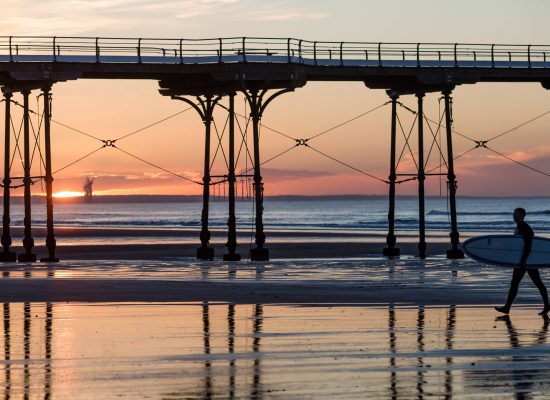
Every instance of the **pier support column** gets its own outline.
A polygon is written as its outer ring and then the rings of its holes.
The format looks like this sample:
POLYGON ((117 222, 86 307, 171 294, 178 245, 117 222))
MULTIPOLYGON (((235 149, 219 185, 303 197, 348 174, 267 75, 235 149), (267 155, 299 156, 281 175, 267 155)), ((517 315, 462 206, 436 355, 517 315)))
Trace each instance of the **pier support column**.
POLYGON ((418 242, 419 257, 426 257, 425 225, 425 189, 424 184, 425 180, 424 159, 423 121, 424 117, 423 112, 423 97, 426 95, 420 91, 416 96, 418 100, 418 176, 417 174, 418 183, 419 219, 419 244, 418 242))
POLYGON ((214 256, 214 249, 208 246, 211 235, 209 229, 209 208, 210 186, 211 177, 210 176, 210 147, 211 125, 213 118, 213 112, 215 107, 221 98, 221 96, 216 96, 209 94, 202 97, 196 96, 199 105, 184 97, 176 96, 172 96, 172 99, 182 100, 192 106, 199 114, 205 126, 205 144, 204 163, 203 186, 203 206, 201 216, 201 229, 200 236, 201 246, 197 250, 197 259, 204 260, 213 260, 214 256))
POLYGON ((459 234, 457 226, 456 194, 457 186, 456 177, 454 173, 454 166, 452 140, 452 104, 451 89, 443 91, 445 106, 446 128, 447 143, 448 176, 449 204, 451 223, 451 231, 450 236, 452 248, 447 251, 447 258, 452 259, 464 258, 464 253, 459 247, 459 234))
POLYGON ((26 89, 22 91, 24 99, 23 130, 24 138, 24 176, 23 180, 24 188, 24 232, 23 245, 25 252, 18 255, 18 261, 23 262, 36 262, 36 255, 32 253, 34 245, 34 239, 32 238, 31 225, 31 186, 32 182, 30 172, 30 145, 29 114, 29 100, 30 90, 26 89))
POLYGON ((11 99, 12 95, 11 91, 4 91, 5 109, 5 145, 4 158, 3 201, 3 206, 2 231, 1 242, 3 249, 0 255, 0 262, 15 262, 17 257, 15 252, 10 251, 10 247, 12 243, 10 224, 10 187, 11 183, 10 172, 11 144, 10 145, 11 134, 10 125, 11 119, 11 99))
POLYGON ((395 247, 396 241, 396 237, 394 233, 395 223, 395 194, 396 172, 396 140, 397 100, 399 95, 393 91, 389 91, 388 93, 391 99, 392 104, 391 127, 390 161, 389 190, 388 226, 388 232, 386 240, 387 247, 383 249, 383 256, 400 256, 400 248, 395 247))
POLYGON ((236 179, 235 174, 235 160, 234 137, 235 131, 234 120, 235 116, 234 107, 234 100, 235 94, 229 94, 229 150, 228 187, 228 193, 229 215, 227 224, 228 226, 228 239, 226 245, 229 252, 223 255, 223 261, 240 261, 241 257, 240 254, 236 253, 237 243, 235 208, 235 183, 236 179))
POLYGON ((44 130, 45 152, 45 172, 47 220, 46 246, 48 251, 48 257, 42 258, 41 262, 57 262, 60 260, 55 256, 56 250, 56 242, 54 230, 53 209, 53 180, 51 160, 51 141, 50 132, 51 110, 51 96, 50 94, 51 86, 46 86, 43 88, 44 110, 44 130))
POLYGON ((284 93, 293 91, 295 89, 284 89, 280 90, 264 100, 264 96, 266 95, 268 90, 251 89, 244 92, 249 104, 253 127, 254 159, 254 172, 253 183, 255 198, 256 215, 255 216, 255 238, 256 248, 250 249, 250 258, 254 261, 269 261, 269 249, 264 247, 266 236, 264 232, 263 217, 263 193, 264 189, 262 183, 259 140, 259 127, 262 116, 268 104, 275 98, 284 93))

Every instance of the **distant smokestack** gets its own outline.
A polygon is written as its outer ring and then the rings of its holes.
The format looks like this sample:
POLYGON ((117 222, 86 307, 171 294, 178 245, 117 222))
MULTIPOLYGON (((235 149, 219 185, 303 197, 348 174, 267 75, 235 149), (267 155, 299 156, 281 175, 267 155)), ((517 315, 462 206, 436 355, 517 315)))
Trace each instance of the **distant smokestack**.
POLYGON ((90 203, 92 202, 93 192, 93 185, 94 179, 95 178, 87 177, 85 183, 83 187, 84 193, 84 201, 90 203))

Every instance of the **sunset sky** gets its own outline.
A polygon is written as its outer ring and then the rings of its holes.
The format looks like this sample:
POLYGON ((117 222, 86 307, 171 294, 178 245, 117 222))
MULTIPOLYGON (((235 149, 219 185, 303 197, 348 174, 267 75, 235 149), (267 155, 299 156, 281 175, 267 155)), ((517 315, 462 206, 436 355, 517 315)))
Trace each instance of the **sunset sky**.
MULTIPOLYGON (((0 35, 90 36, 180 38, 212 38, 230 36, 293 37, 311 40, 387 42, 460 42, 522 44, 550 44, 550 2, 543 0, 514 1, 500 0, 455 2, 435 0, 398 1, 343 0, 339 1, 181 0, 63 0, 3 0, 0 35)), ((82 80, 56 84, 53 89, 53 119, 102 139, 115 139, 187 108, 186 104, 159 95, 157 81, 96 81, 82 80)), ((307 138, 380 105, 388 100, 384 91, 367 89, 362 83, 311 83, 275 100, 265 112, 263 124, 295 138, 307 138)), ((484 84, 456 87, 454 94, 454 129, 479 141, 492 137, 550 110, 550 91, 535 83, 484 84)), ((55 175, 54 191, 81 191, 86 176, 95 176, 95 194, 200 194, 201 187, 154 168, 110 147, 55 175)), ((304 147, 298 147, 263 167, 266 194, 386 194, 387 185, 338 164, 304 147)), ((196 112, 191 110, 116 143, 122 149, 166 169, 196 180, 202 177, 204 128, 196 112)), ((389 159, 390 106, 385 107, 312 141, 316 148, 363 171, 384 179, 388 176, 389 159)), ((459 195, 512 195, 537 196, 550 195, 550 178, 508 161, 487 150, 479 149, 456 161, 459 195)), ((550 114, 492 142, 493 149, 550 174, 550 118, 550 114)), ((99 142, 53 123, 54 171, 99 147, 99 142)), ((294 142, 263 128, 261 158, 266 160, 292 146, 294 142)), ((426 115, 436 121, 440 112, 439 94, 430 94, 425 97, 426 115)), ((439 194, 446 181, 435 177, 428 180, 428 194, 439 194)), ((455 136, 455 155, 472 148, 471 142, 455 136)), ((398 186, 399 194, 416 194, 415 181, 398 186)), ((220 108, 216 114, 216 124, 221 133, 227 113, 220 108)), ((213 174, 225 174, 222 156, 214 165, 213 174)), ((401 162, 401 172, 413 172, 410 157, 401 162)), ((405 129, 410 129, 411 115, 399 110, 405 129)), ((245 112, 244 101, 241 96, 236 99, 238 112, 245 112)), ((400 100, 415 109, 415 98, 407 96, 400 100)), ((428 164, 428 168, 440 164, 435 154, 428 164)), ((36 91, 30 105, 36 110, 36 91)))

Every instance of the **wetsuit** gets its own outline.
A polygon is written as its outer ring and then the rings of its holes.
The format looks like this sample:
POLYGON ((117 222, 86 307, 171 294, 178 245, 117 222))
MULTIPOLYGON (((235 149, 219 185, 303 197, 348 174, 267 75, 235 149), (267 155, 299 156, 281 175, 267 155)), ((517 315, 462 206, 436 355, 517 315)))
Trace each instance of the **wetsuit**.
POLYGON ((541 279, 538 269, 533 268, 527 269, 525 266, 526 261, 531 250, 534 233, 531 227, 524 220, 518 223, 514 233, 517 235, 522 235, 524 240, 524 249, 519 264, 523 266, 514 269, 509 292, 505 307, 509 309, 511 306, 517 294, 519 285, 526 271, 534 284, 539 290, 544 302, 545 308, 549 307, 547 291, 544 284, 541 279))

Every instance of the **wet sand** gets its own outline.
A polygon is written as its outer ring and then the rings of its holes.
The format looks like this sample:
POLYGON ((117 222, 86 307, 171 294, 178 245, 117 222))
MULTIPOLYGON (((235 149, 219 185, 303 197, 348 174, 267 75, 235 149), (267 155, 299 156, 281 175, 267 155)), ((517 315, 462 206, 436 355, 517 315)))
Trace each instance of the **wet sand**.
MULTIPOLYGON (((192 259, 153 261, 69 261, 58 263, 40 263, 32 264, 8 263, 0 265, 2 276, 0 280, 0 301, 75 301, 92 302, 131 301, 164 302, 182 301, 186 302, 205 301, 225 302, 237 304, 276 303, 372 305, 379 304, 443 305, 499 304, 505 299, 511 275, 511 269, 485 266, 471 260, 448 260, 443 257, 434 257, 423 260, 408 255, 394 260, 377 257, 348 259, 278 260, 263 263, 247 262, 198 262, 192 259)), ((526 280, 518 298, 520 302, 540 302, 536 289, 526 280)), ((543 279, 548 275, 546 270, 541 271, 543 279)))
MULTIPOLYGON (((147 243, 121 244, 114 243, 84 244, 65 244, 61 242, 58 246, 56 252, 57 256, 65 260, 171 260, 179 258, 195 258, 200 243, 147 243)), ((382 241, 329 242, 331 241, 307 242, 294 241, 269 243, 264 246, 269 249, 270 259, 281 259, 298 258, 302 259, 321 258, 351 258, 364 257, 376 255, 381 256, 386 244, 382 241)), ((442 242, 428 243, 428 255, 442 255, 450 248, 450 244, 442 242)), ((409 241, 398 243, 402 255, 418 255, 418 243, 409 241)), ((237 251, 244 261, 250 258, 250 249, 255 247, 254 243, 238 246, 237 251)), ((210 245, 214 250, 216 259, 220 259, 228 252, 223 243, 214 243, 210 245)), ((46 256, 47 250, 43 245, 35 246, 34 252, 40 257, 46 256)), ((13 248, 19 253, 24 250, 19 247, 13 248)))
MULTIPOLYGON (((537 316, 541 305, 537 290, 525 279, 509 318, 501 318, 492 307, 504 301, 512 270, 482 265, 467 259, 451 261, 440 255, 423 260, 409 255, 394 259, 378 257, 334 258, 328 257, 313 259, 287 258, 264 262, 198 262, 192 257, 152 259, 66 260, 59 263, 1 263, 0 298, 3 309, 3 341, 0 359, 0 398, 100 399, 236 399, 445 398, 460 397, 487 398, 543 398, 550 389, 550 347, 547 343, 549 320, 537 316)), ((548 280, 550 271, 541 270, 542 278, 548 280)))
POLYGON ((356 399, 476 398, 491 399, 516 398, 544 398, 550 389, 550 347, 548 343, 548 321, 537 316, 532 308, 525 307, 508 318, 496 318, 492 310, 485 307, 401 307, 393 305, 366 307, 271 305, 238 305, 203 302, 190 304, 80 303, 3 303, 4 336, 2 372, 0 376, 0 394, 3 398, 98 399, 356 399))

